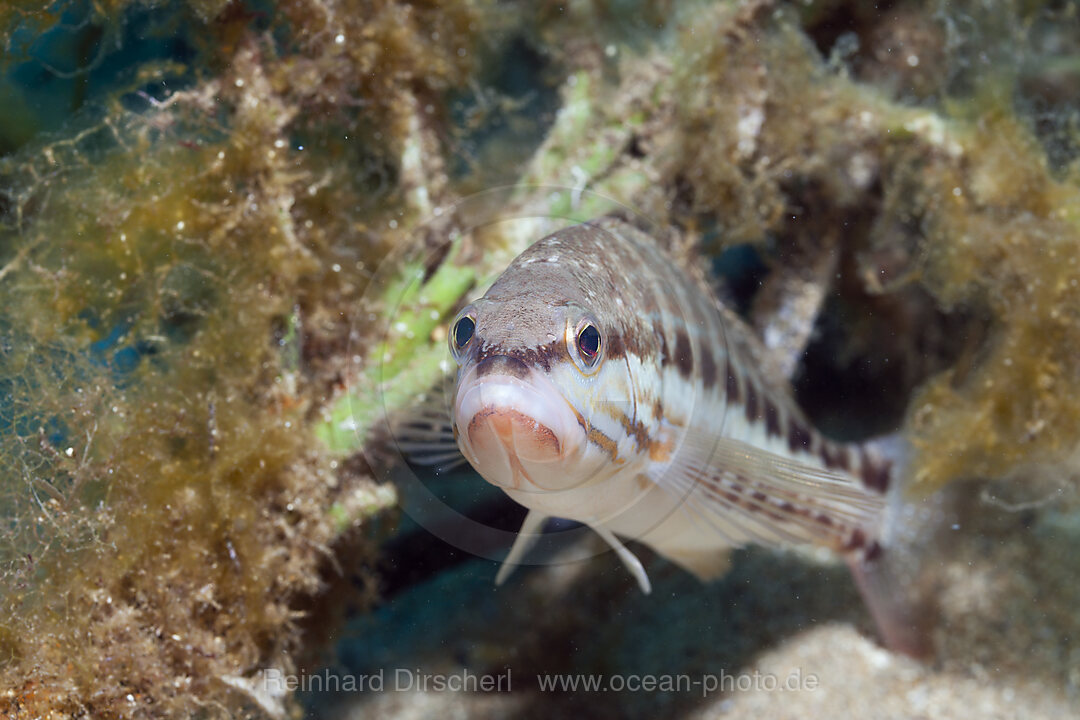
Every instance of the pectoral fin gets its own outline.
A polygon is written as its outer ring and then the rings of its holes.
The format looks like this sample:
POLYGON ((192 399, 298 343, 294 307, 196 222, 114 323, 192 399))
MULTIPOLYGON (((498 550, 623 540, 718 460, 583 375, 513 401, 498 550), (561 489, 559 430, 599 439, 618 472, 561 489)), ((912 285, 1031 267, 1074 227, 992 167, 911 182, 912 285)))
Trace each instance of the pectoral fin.
POLYGON ((642 591, 646 594, 651 593, 651 585, 646 572, 642 564, 621 542, 612 531, 600 525, 590 526, 615 552, 636 580, 642 591))
POLYGON ((653 481, 678 496, 689 514, 709 525, 733 546, 754 543, 769 545, 810 542, 841 549, 856 528, 875 526, 884 508, 884 496, 868 491, 848 475, 792 460, 735 440, 688 437, 682 450, 687 460, 670 465, 653 481))
POLYGON ((422 397, 409 411, 394 419, 390 426, 392 443, 407 461, 415 465, 435 467, 444 473, 467 462, 458 447, 444 389, 438 387, 422 397))
POLYGON ((549 516, 536 510, 530 510, 526 516, 511 547, 507 556, 498 570, 495 580, 495 585, 502 585, 520 563, 525 555, 535 544, 541 535, 541 529, 544 522, 549 516))

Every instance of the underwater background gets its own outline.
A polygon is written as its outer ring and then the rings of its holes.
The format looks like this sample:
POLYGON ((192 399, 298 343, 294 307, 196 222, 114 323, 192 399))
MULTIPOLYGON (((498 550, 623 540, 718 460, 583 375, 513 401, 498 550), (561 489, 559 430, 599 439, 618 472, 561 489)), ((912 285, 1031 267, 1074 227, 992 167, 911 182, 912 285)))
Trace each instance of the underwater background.
POLYGON ((1072 2, 957 2, 525 0, 6 0, 0 4, 0 715, 16 718, 707 717, 1080 718, 1080 8, 1072 2), (802 408, 824 433, 844 440, 896 433, 911 447, 906 503, 935 508, 905 525, 905 581, 925 598, 932 653, 919 661, 883 649, 842 561, 824 551, 740 549, 727 576, 708 585, 639 547, 654 586, 648 597, 598 540, 567 526, 503 587, 492 581, 524 512, 469 470, 437 475, 404 465, 387 440, 387 420, 410 410, 446 376, 446 322, 530 242, 555 229, 625 207, 650 219, 658 242, 698 273, 769 343, 802 408))

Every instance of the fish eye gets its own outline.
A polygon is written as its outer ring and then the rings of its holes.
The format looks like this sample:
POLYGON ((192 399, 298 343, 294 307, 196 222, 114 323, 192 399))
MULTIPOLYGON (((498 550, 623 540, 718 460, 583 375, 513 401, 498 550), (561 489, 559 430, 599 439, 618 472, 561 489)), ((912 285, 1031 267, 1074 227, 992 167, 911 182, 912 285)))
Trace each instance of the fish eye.
POLYGON ((594 365, 599 357, 602 343, 601 336, 597 328, 593 324, 589 323, 583 326, 579 331, 576 338, 578 350, 583 360, 589 365, 594 365))
POLYGON ((452 349, 455 354, 462 352, 471 340, 474 334, 475 328, 475 321, 470 315, 464 315, 455 324, 451 336, 451 341, 452 349))

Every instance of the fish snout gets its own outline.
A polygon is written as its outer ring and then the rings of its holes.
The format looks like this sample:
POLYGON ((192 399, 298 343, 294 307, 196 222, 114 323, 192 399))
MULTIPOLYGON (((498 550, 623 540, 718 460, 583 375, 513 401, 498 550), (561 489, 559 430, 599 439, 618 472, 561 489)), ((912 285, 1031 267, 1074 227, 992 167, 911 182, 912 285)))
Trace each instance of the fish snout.
POLYGON ((494 484, 509 488, 522 489, 526 480, 542 491, 557 489, 565 480, 568 468, 583 454, 587 440, 577 414, 550 379, 514 358, 499 356, 483 360, 461 380, 455 402, 455 421, 459 430, 458 441, 463 454, 483 477, 494 484))
POLYGON ((493 455, 498 451, 497 445, 521 461, 533 463, 547 463, 559 461, 562 455, 561 450, 562 444, 554 431, 533 417, 513 409, 494 407, 487 407, 474 415, 467 428, 470 444, 478 455, 493 455))

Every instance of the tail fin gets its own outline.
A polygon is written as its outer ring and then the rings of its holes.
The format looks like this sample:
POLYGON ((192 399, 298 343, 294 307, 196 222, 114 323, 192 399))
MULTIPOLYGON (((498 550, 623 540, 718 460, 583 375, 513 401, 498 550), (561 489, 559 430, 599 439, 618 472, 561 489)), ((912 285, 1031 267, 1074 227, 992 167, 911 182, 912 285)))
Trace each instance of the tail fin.
POLYGON ((884 509, 871 527, 866 528, 866 536, 862 542, 854 544, 845 555, 857 586, 887 647, 918 659, 928 659, 933 650, 930 634, 934 613, 932 605, 918 581, 917 558, 920 531, 928 525, 929 515, 933 512, 932 503, 921 504, 903 496, 907 480, 909 448, 897 435, 865 443, 860 454, 862 461, 889 468, 884 509))

